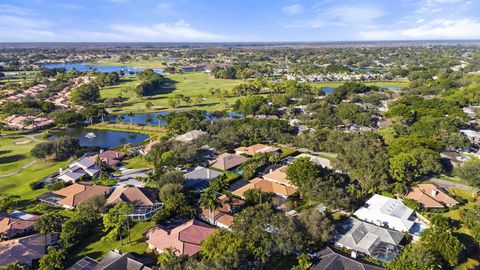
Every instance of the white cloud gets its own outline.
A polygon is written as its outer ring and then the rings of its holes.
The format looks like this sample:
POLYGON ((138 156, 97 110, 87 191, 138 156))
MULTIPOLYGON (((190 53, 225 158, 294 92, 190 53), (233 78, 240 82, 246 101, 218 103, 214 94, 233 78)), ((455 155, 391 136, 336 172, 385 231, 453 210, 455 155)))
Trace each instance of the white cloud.
POLYGON ((0 4, 0 14, 5 14, 5 13, 9 14, 20 15, 20 16, 33 15, 34 13, 32 10, 16 6, 12 5, 4 4, 0 4))
POLYGON ((114 32, 122 34, 127 38, 133 41, 155 41, 159 42, 166 41, 218 41, 229 40, 226 36, 219 35, 200 30, 194 28, 183 20, 180 20, 172 24, 166 23, 160 23, 150 26, 130 25, 116 24, 109 26, 114 32))
POLYGON ((468 18, 452 20, 442 19, 444 20, 435 20, 428 23, 412 27, 393 30, 383 29, 368 31, 359 32, 359 37, 363 39, 374 40, 389 40, 396 39, 394 40, 407 39, 476 39, 480 38, 480 21, 468 18))
POLYGON ((351 6, 342 5, 338 6, 335 6, 323 9, 318 9, 317 15, 309 20, 297 21, 286 25, 287 28, 301 27, 314 28, 320 28, 336 26, 350 26, 351 28, 355 28, 360 25, 367 27, 375 20, 386 15, 386 12, 382 9, 372 6, 351 6))
POLYGON ((288 15, 294 16, 292 15, 297 15, 303 12, 304 10, 303 6, 299 4, 293 4, 295 5, 291 5, 282 7, 282 11, 288 15))

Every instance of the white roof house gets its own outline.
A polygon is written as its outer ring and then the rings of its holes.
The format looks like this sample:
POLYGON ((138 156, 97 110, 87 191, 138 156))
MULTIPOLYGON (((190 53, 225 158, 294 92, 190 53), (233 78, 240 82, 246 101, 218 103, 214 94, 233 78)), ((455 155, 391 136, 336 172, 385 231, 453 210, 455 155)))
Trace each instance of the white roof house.
POLYGON ((64 170, 60 170, 60 174, 56 177, 66 182, 75 182, 83 176, 88 174, 88 175, 93 177, 95 175, 100 171, 100 167, 92 160, 88 157, 83 157, 70 164, 68 168, 64 170))
POLYGON ((200 130, 193 130, 191 131, 186 133, 175 137, 175 140, 187 143, 197 139, 202 136, 208 133, 205 132, 200 130))
POLYGON ((304 153, 301 154, 295 157, 295 159, 302 158, 309 158, 311 162, 317 165, 327 168, 332 169, 332 166, 330 160, 325 158, 312 155, 304 153))
POLYGON ((414 211, 406 206, 399 200, 386 197, 381 195, 375 194, 365 203, 365 205, 358 209, 354 214, 358 219, 372 223, 376 225, 403 232, 409 231, 415 223, 414 211))

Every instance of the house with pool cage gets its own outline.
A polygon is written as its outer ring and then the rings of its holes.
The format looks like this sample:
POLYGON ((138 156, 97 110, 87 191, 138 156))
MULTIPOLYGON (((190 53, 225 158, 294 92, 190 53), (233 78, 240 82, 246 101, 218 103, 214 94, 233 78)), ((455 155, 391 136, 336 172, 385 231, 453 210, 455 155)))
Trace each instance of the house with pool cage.
POLYGON ((153 217, 153 215, 157 212, 163 207, 163 203, 158 202, 158 192, 154 189, 150 188, 130 187, 117 187, 111 194, 107 200, 107 205, 112 206, 121 201, 129 203, 135 205, 134 211, 128 216, 133 220, 147 220, 153 217))

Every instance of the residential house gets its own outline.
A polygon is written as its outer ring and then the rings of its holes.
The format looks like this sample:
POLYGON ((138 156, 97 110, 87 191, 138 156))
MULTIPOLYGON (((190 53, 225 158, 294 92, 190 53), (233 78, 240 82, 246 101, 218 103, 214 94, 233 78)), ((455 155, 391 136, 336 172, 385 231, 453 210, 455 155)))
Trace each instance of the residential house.
POLYGON ((33 235, 27 236, 20 238, 0 242, 0 266, 5 266, 12 263, 17 262, 24 264, 32 268, 38 265, 39 259, 46 254, 47 247, 56 245, 57 234, 46 233, 48 234, 39 233, 33 235))
POLYGON ((326 168, 332 169, 331 161, 329 159, 312 155, 304 153, 301 154, 296 156, 295 159, 302 158, 309 158, 311 162, 312 162, 317 165, 326 168))
POLYGON ((146 266, 143 262, 140 261, 140 258, 138 258, 132 254, 128 253, 121 253, 119 250, 109 251, 101 261, 98 261, 87 256, 78 261, 73 265, 66 270, 151 270, 151 268, 146 266))
POLYGON ((151 188, 127 187, 117 187, 110 195, 106 203, 107 205, 111 206, 121 201, 132 204, 136 207, 133 212, 128 215, 133 220, 144 220, 149 219, 159 210, 163 207, 163 204, 158 202, 158 190, 151 188))
POLYGON ((199 166, 192 171, 185 174, 184 175, 185 179, 184 184, 186 187, 195 189, 197 191, 201 191, 207 188, 210 184, 210 180, 211 180, 220 176, 224 174, 223 172, 218 171, 199 166))
POLYGON ((418 202, 423 208, 430 209, 435 209, 447 207, 450 207, 454 205, 458 205, 460 203, 451 197, 444 191, 433 184, 420 184, 416 187, 412 188, 408 194, 407 194, 406 198, 414 200, 418 202))
POLYGON ((235 195, 241 198, 245 198, 244 195, 246 191, 254 189, 258 189, 263 192, 270 193, 274 193, 279 196, 285 199, 297 192, 297 189, 291 186, 287 185, 280 184, 276 182, 271 181, 260 178, 255 178, 251 180, 250 179, 249 183, 231 192, 235 195))
POLYGON ((220 155, 216 158, 216 159, 210 162, 210 166, 217 169, 222 170, 228 170, 233 169, 239 166, 248 160, 249 159, 245 157, 240 155, 234 154, 225 153, 220 155))
POLYGON ((60 173, 56 178, 65 182, 70 182, 75 183, 83 177, 89 175, 87 176, 93 177, 97 175, 100 171, 100 167, 96 163, 96 161, 89 157, 83 157, 70 164, 66 170, 60 169, 60 173))
POLYGON ((472 143, 479 144, 480 142, 480 132, 472 130, 468 130, 464 129, 459 131, 466 136, 472 143))
POLYGON ((416 224, 414 211, 403 204, 400 200, 387 197, 381 195, 375 194, 361 207, 358 210, 354 212, 354 216, 361 220, 383 227, 392 229, 403 232, 408 232, 416 224))
POLYGON ((33 232, 35 223, 39 216, 35 215, 28 214, 18 211, 16 211, 10 214, 0 211, 0 238, 5 239, 10 239, 28 234, 29 233, 33 232))
POLYGON ((279 154, 280 148, 270 146, 262 144, 257 144, 247 147, 240 147, 235 149, 235 153, 238 155, 242 154, 252 156, 258 153, 260 153, 279 154))
POLYGON ((88 157, 93 161, 96 162, 98 158, 102 163, 104 165, 110 167, 117 167, 121 162, 125 156, 125 154, 123 154, 117 151, 111 150, 104 151, 102 149, 99 154, 88 157))
POLYGON ((8 128, 18 130, 33 130, 44 129, 49 127, 53 125, 53 120, 47 117, 35 116, 28 116, 18 115, 14 114, 5 118, 3 121, 8 128))
POLYGON ((213 220, 211 219, 212 215, 210 209, 204 208, 200 208, 200 212, 198 216, 200 219, 212 225, 227 229, 233 224, 234 218, 234 214, 241 210, 244 206, 246 202, 244 200, 236 198, 230 198, 224 194, 218 197, 221 207, 215 210, 213 214, 213 220))
POLYGON ((213 233, 214 229, 211 225, 195 219, 193 219, 185 223, 172 229, 169 229, 158 226, 151 229, 147 232, 147 243, 149 248, 160 253, 164 251, 168 248, 173 248, 178 255, 184 254, 190 256, 196 255, 200 250, 201 242, 208 236, 213 233))
POLYGON ((186 143, 188 143, 201 137, 202 136, 207 134, 206 132, 199 130, 193 130, 191 131, 186 133, 175 137, 175 140, 180 141, 186 143))
POLYGON ((320 251, 316 254, 319 259, 318 263, 316 263, 310 267, 310 270, 383 270, 384 268, 367 263, 359 261, 334 251, 331 248, 327 247, 320 251))
POLYGON ((287 166, 283 166, 275 170, 270 171, 269 173, 264 175, 263 178, 266 180, 277 183, 283 185, 289 186, 291 187, 295 187, 290 181, 287 177, 287 166))
POLYGON ((363 222, 354 218, 350 218, 344 223, 343 223, 339 231, 335 235, 335 245, 349 249, 372 257, 383 262, 388 262, 395 258, 400 249, 399 245, 404 237, 404 233, 374 225, 370 223, 363 222))
POLYGON ((106 186, 95 185, 91 185, 75 183, 62 189, 55 191, 49 192, 37 198, 41 201, 46 204, 57 207, 63 207, 69 209, 74 209, 80 204, 96 196, 105 195, 109 193, 111 188, 106 186))
POLYGON ((145 155, 147 155, 152 150, 153 146, 158 145, 156 144, 160 144, 160 142, 158 141, 152 140, 154 141, 150 141, 143 149, 140 149, 140 154, 145 155))

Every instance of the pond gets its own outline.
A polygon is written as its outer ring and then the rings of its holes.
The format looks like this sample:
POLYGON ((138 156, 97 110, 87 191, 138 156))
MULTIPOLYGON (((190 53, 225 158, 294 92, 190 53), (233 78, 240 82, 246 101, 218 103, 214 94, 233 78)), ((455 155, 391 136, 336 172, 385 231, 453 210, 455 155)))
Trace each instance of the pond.
POLYGON ((97 147, 107 149, 116 147, 123 144, 138 144, 146 140, 149 136, 144 134, 131 132, 122 132, 118 131, 102 130, 83 128, 68 128, 68 129, 60 131, 49 137, 49 139, 54 139, 58 136, 63 136, 67 135, 79 139, 80 145, 87 147, 97 147))
MULTIPOLYGON (((111 123, 120 123, 141 125, 164 126, 168 124, 163 121, 161 117, 169 114, 170 112, 164 112, 140 113, 131 115, 127 114, 109 115, 106 120, 111 123), (149 119, 151 121, 146 121, 149 119)), ((230 112, 226 114, 228 118, 242 118, 243 114, 230 112)), ((213 121, 221 119, 212 115, 207 112, 206 115, 208 117, 213 121)))
MULTIPOLYGON (((44 64, 43 67, 48 69, 59 68, 64 68, 68 71, 74 68, 79 71, 82 72, 88 71, 92 71, 96 70, 96 71, 104 73, 109 72, 118 72, 123 71, 128 74, 134 74, 145 69, 141 68, 136 68, 128 66, 121 66, 99 65, 95 65, 83 63, 51 63, 49 64, 44 64)), ((163 69, 152 69, 157 73, 163 73, 163 69)))
POLYGON ((333 93, 334 89, 335 88, 329 87, 324 87, 326 88, 322 88, 322 89, 325 94, 329 94, 333 93))

